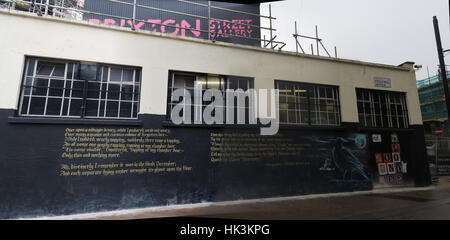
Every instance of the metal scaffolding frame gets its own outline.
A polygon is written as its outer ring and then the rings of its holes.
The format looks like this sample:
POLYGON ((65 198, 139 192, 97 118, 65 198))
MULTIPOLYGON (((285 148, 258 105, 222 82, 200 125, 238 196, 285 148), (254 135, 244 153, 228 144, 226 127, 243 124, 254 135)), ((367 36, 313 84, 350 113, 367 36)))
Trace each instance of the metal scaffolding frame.
MULTIPOLYGON (((299 53, 299 47, 302 52, 302 53, 307 54, 300 43, 299 38, 311 39, 312 40, 316 41, 316 52, 319 57, 320 55, 320 46, 325 51, 328 56, 328 57, 332 57, 326 48, 322 43, 323 39, 319 38, 318 27, 316 24, 315 29, 315 37, 308 36, 299 34, 298 30, 297 21, 295 21, 295 32, 293 35, 294 39, 295 37, 296 45, 296 52, 299 53)), ((311 54, 314 55, 314 48, 312 43, 311 46, 311 54)), ((335 53, 335 58, 337 58, 337 47, 334 47, 335 53)))

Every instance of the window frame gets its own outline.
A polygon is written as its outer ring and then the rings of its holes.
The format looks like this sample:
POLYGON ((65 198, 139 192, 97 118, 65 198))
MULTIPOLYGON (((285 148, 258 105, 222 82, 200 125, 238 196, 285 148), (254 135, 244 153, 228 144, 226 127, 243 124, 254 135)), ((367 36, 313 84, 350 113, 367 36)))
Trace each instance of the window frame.
MULTIPOLYGON (((293 110, 289 110, 289 106, 286 111, 303 112, 307 112, 307 121, 305 122, 297 121, 298 115, 295 116, 296 120, 295 122, 289 122, 289 112, 286 118, 288 122, 281 122, 281 108, 279 109, 280 115, 280 125, 287 125, 311 127, 338 127, 342 126, 340 97, 339 90, 339 86, 333 85, 320 84, 303 82, 282 80, 275 80, 274 84, 276 89, 280 90, 280 84, 284 84, 291 85, 291 87, 294 91, 294 95, 291 95, 296 99, 295 106, 302 104, 297 102, 297 96, 295 95, 295 91, 298 86, 300 86, 308 90, 306 95, 307 101, 307 109, 296 108, 293 110), (320 111, 320 105, 321 107, 320 101, 328 101, 329 98, 326 95, 326 89, 325 90, 325 97, 320 97, 320 88, 330 88, 332 89, 332 98, 335 103, 333 106, 337 109, 334 111, 320 111), (328 124, 322 124, 321 121, 320 114, 324 112, 327 113, 328 124), (333 113, 335 116, 335 120, 336 124, 329 124, 330 120, 329 113, 333 113), (313 113, 315 113, 319 123, 313 121, 313 113), (315 103, 314 105, 313 100, 315 103)), ((282 96, 280 93, 280 97, 282 96)))
POLYGON ((56 122, 60 119, 65 119, 73 122, 82 121, 92 122, 111 121, 123 123, 137 121, 139 118, 139 110, 141 101, 142 81, 142 67, 112 64, 97 62, 63 59, 32 56, 25 56, 24 61, 22 78, 20 84, 20 92, 17 111, 16 109, 14 121, 20 122, 24 121, 19 119, 47 119, 51 122, 56 122), (123 70, 133 70, 132 83, 128 84, 133 86, 133 91, 131 94, 131 100, 125 102, 131 102, 131 110, 130 117, 121 117, 121 112, 120 107, 117 107, 118 117, 106 117, 107 111, 106 105, 110 101, 117 101, 119 105, 122 101, 122 82, 123 70), (59 115, 49 115, 45 107, 42 114, 34 114, 30 113, 31 101, 34 97, 45 99, 46 105, 49 99, 57 99, 61 101, 59 111, 59 115), (108 78, 104 81, 103 76, 98 74, 106 69, 110 72, 112 68, 117 68, 121 69, 121 82, 119 82, 119 99, 108 99, 109 88, 111 75, 108 73, 108 78), (38 75, 37 68, 41 62, 49 62, 53 64, 64 64, 64 76, 42 75, 38 75), (95 80, 82 79, 81 74, 81 67, 86 64, 91 65, 95 65, 97 69, 96 73, 95 80), (87 116, 87 110, 86 105, 88 101, 98 101, 97 106, 97 116, 87 116), (72 100, 82 101, 79 113, 71 115, 71 106, 72 100), (38 87, 33 82, 39 78, 48 80, 47 86, 42 87, 38 87), (46 96, 33 95, 33 88, 41 88, 46 90, 46 96), (63 87, 50 87, 52 80, 64 81, 63 87), (98 98, 94 99, 88 96, 88 92, 98 92, 98 98), (56 96, 48 96, 51 90, 58 91, 58 90, 63 92, 56 96), (81 92, 81 97, 72 97, 73 91, 81 92), (99 88, 89 88, 90 83, 95 83, 99 85, 99 88), (103 118, 101 115, 100 106, 104 101, 105 107, 103 110, 103 118), (80 88, 74 87, 74 82, 80 83, 80 88), (29 68, 32 64, 34 68, 30 74, 29 68), (27 79, 31 79, 31 83, 27 84, 27 79), (23 113, 24 107, 27 107, 27 111, 23 113), (24 100, 28 100, 26 106, 24 104, 24 100), (27 87, 30 92, 26 95, 27 87), (101 88, 106 84, 106 89, 101 88), (64 102, 69 102, 66 107, 64 102), (101 97, 104 92, 105 98, 101 97), (136 87, 140 88, 136 92, 136 87), (71 71, 71 77, 68 76, 71 71))
MULTIPOLYGON (((243 91, 254 88, 254 77, 228 75, 212 73, 204 73, 183 71, 173 70, 169 70, 167 99, 165 121, 170 123, 171 119, 171 113, 172 109, 171 105, 173 104, 171 100, 173 90, 176 88, 174 87, 175 81, 175 75, 177 74, 191 77, 195 77, 194 84, 199 78, 199 76, 203 76, 208 79, 208 75, 213 75, 223 79, 224 83, 219 85, 224 87, 224 89, 219 89, 222 93, 225 106, 227 100, 226 95, 226 90, 230 89, 230 78, 243 78, 238 81, 247 80, 247 89, 243 91)), ((200 124, 194 122, 195 118, 195 113, 191 111, 191 123, 187 124, 183 123, 182 125, 186 125, 191 126, 195 125, 206 126, 213 126, 224 125, 226 122, 226 109, 224 105, 223 109, 224 113, 224 124, 218 124, 216 123, 211 125, 205 123, 202 116, 202 123, 200 124)), ((243 125, 248 125, 249 119, 248 115, 249 111, 248 112, 249 107, 246 106, 245 119, 246 123, 243 125)), ((233 125, 237 125, 236 120, 237 115, 236 113, 237 109, 234 109, 235 112, 234 117, 235 117, 233 125)), ((202 112, 206 106, 204 101, 202 99, 202 112)), ((202 87, 202 95, 205 90, 212 88, 208 88, 204 89, 202 87)), ((195 103, 193 100, 190 104, 194 107, 195 103)), ((190 88, 188 89, 194 91, 194 88, 190 88)), ((208 86, 208 80, 206 82, 206 86, 208 86)), ((194 97, 192 94, 192 101, 194 97)))
POLYGON ((381 90, 377 89, 355 88, 359 125, 368 128, 379 128, 402 129, 408 129, 410 125, 409 120, 409 115, 406 92, 381 90), (366 106, 369 106, 370 113, 367 113, 366 106), (398 105, 403 109, 399 111, 403 114, 399 114, 398 105), (375 94, 378 98, 378 101, 375 101, 375 94), (395 110, 391 109, 393 104, 395 106, 395 110), (364 122, 361 121, 361 115, 362 115, 364 122), (369 125, 368 123, 369 118, 371 123, 369 125), (364 98, 366 94, 369 98, 364 98), (403 122, 401 125, 401 120, 402 118, 403 122), (393 110, 396 113, 393 115, 393 110), (363 112, 360 111, 361 107, 363 112), (379 113, 376 113, 378 109, 379 113), (395 119, 396 123, 393 123, 395 119), (379 121, 382 124, 378 124, 379 121), (395 100, 396 97, 398 101, 395 100), (361 100, 359 96, 361 96, 361 100))

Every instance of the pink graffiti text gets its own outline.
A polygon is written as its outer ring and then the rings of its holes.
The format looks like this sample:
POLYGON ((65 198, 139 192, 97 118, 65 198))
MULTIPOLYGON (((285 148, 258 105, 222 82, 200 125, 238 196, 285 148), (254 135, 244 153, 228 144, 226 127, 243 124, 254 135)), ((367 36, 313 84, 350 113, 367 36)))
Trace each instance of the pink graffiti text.
MULTIPOLYGON (((173 35, 178 35, 185 36, 188 32, 196 37, 200 37, 201 33, 201 19, 196 19, 194 25, 185 20, 178 21, 171 19, 164 20, 158 19, 149 19, 145 22, 135 22, 134 29, 144 29, 156 32, 167 33, 173 35), (169 25, 171 26, 164 26, 169 25)), ((211 34, 218 37, 229 38, 231 35, 247 37, 251 37, 253 31, 251 26, 241 25, 244 24, 250 25, 253 21, 249 19, 236 19, 232 20, 226 20, 229 22, 224 22, 215 20, 211 20, 209 25, 211 34)), ((89 22, 100 24, 113 25, 124 27, 132 27, 134 23, 130 20, 124 20, 106 19, 102 20, 98 19, 89 19, 89 22)))

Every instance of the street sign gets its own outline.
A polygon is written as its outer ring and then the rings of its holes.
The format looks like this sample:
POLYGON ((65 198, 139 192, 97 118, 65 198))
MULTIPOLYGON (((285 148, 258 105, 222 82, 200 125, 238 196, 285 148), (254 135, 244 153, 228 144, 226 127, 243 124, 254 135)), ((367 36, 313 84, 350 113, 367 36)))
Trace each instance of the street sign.
POLYGON ((440 128, 436 128, 436 130, 435 128, 433 132, 434 134, 439 136, 443 134, 443 130, 440 128))
POLYGON ((389 78, 374 77, 374 81, 375 87, 391 88, 391 79, 389 78))

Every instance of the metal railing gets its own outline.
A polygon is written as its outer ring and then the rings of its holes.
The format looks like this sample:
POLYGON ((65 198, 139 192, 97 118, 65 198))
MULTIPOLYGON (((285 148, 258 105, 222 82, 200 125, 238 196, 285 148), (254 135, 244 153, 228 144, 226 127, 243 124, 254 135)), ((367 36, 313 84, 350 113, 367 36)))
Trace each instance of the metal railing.
POLYGON ((85 0, 0 0, 0 7, 12 10, 20 10, 35 13, 41 16, 50 16, 80 20, 89 21, 85 16, 87 15, 122 20, 126 22, 130 21, 132 30, 139 29, 138 25, 148 24, 157 25, 161 28, 175 29, 177 32, 181 30, 207 34, 204 38, 213 41, 220 41, 217 37, 227 37, 243 39, 253 42, 260 46, 262 42, 264 48, 270 45, 273 50, 278 46, 279 51, 287 44, 283 42, 275 41, 276 36, 272 37, 275 30, 272 26, 272 21, 277 19, 272 15, 270 10, 268 16, 235 10, 212 5, 210 0, 207 4, 203 3, 183 0, 171 0, 184 4, 198 8, 202 8, 207 11, 207 16, 154 7, 149 5, 144 5, 143 1, 131 0, 103 0, 102 2, 119 5, 124 11, 129 13, 122 16, 101 12, 89 11, 84 8, 85 0), (179 24, 169 24, 162 22, 150 22, 147 20, 138 18, 137 13, 144 10, 153 11, 204 20, 209 22, 207 29, 195 28, 188 26, 182 26, 179 24), (264 19, 270 20, 270 26, 266 27, 249 23, 231 21, 228 19, 221 19, 213 16, 211 11, 217 11, 226 12, 264 19), (256 29, 260 33, 255 36, 245 36, 241 34, 219 32, 210 27, 212 22, 216 22, 231 27, 252 29, 256 29), (266 30, 270 32, 271 39, 267 40, 261 38, 261 30, 266 30))
POLYGON ((450 176, 450 138, 446 137, 433 136, 426 138, 426 144, 428 160, 430 168, 430 172, 432 176, 450 176))

